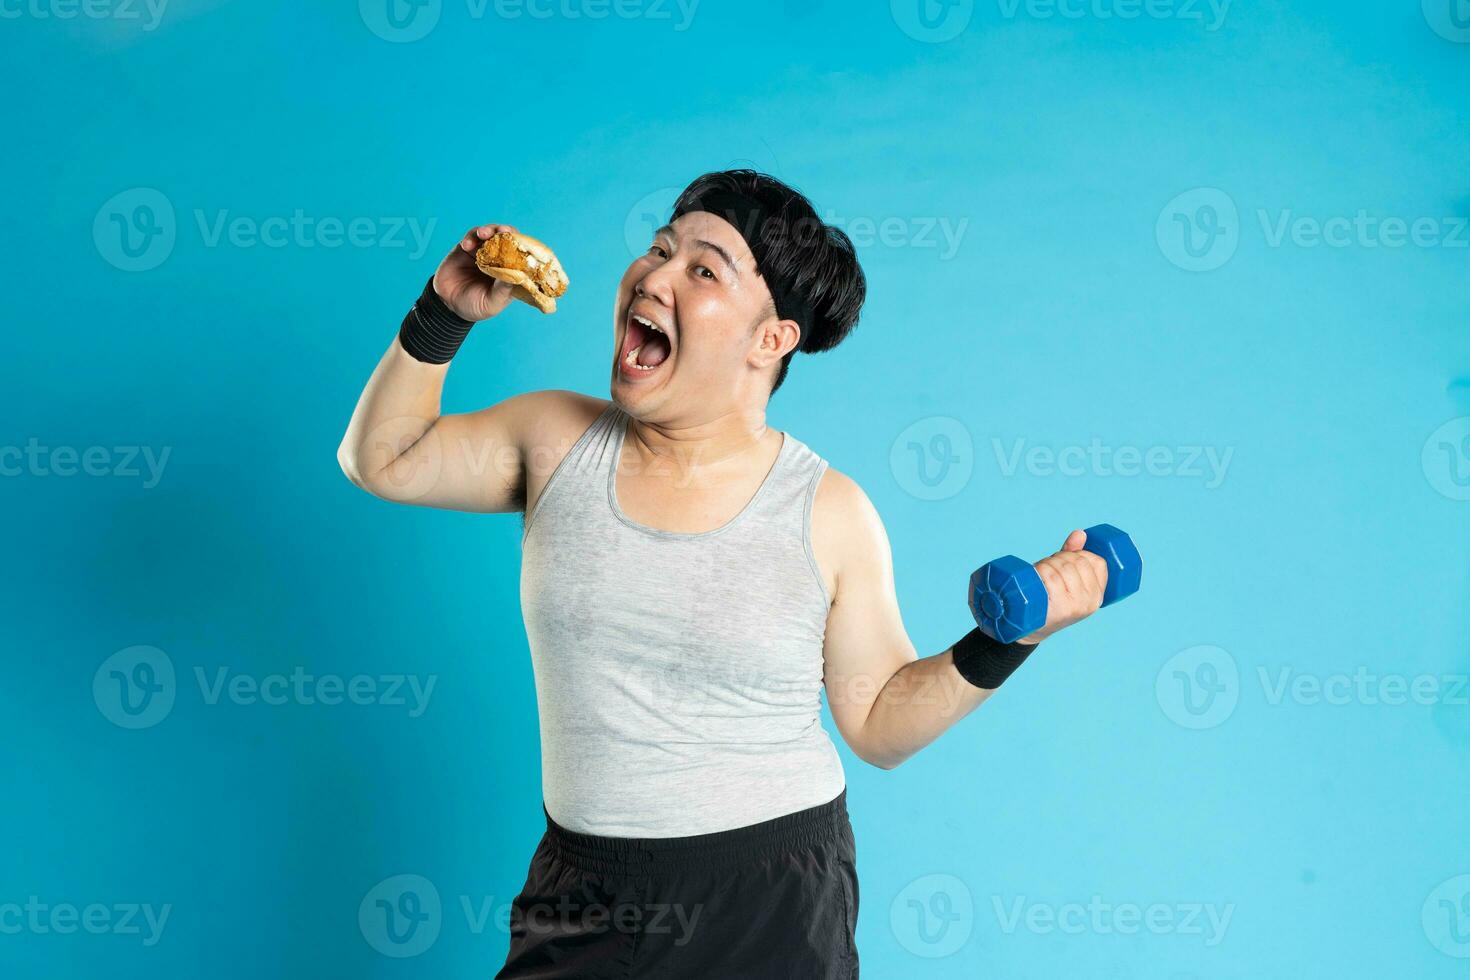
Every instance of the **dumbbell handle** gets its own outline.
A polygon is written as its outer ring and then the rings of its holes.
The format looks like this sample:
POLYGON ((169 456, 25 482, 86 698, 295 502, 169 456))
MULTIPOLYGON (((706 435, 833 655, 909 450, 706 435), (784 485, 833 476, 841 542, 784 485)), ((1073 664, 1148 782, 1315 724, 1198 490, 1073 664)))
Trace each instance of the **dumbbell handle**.
MULTIPOLYGON (((1033 565, 1013 555, 1008 555, 985 564, 971 576, 969 594, 970 608, 980 629, 999 642, 1010 643, 1045 625, 1047 610, 1047 591, 1033 565)), ((1084 549, 1102 557, 1107 565, 1107 577, 1102 605, 1107 606, 1136 592, 1141 582, 1141 558, 1129 535, 1112 525, 1100 524, 1087 529, 1084 549)))

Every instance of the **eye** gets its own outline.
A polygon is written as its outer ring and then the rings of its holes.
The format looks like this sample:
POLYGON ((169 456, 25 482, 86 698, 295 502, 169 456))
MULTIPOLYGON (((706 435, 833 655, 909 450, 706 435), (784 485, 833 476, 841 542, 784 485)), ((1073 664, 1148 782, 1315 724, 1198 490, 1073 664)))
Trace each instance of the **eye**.
POLYGON ((664 248, 655 242, 654 244, 650 246, 649 251, 655 253, 661 258, 668 259, 668 254, 664 248))
POLYGON ((701 265, 695 267, 696 273, 702 277, 712 280, 716 278, 712 271, 706 266, 701 265))

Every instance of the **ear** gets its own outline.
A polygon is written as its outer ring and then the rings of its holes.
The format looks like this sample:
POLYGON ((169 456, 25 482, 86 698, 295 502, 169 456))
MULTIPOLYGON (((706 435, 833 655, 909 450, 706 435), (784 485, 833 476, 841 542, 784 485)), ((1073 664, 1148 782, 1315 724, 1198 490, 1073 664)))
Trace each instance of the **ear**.
POLYGON ((757 368, 765 368, 779 363, 784 357, 799 345, 801 337, 800 328, 796 321, 788 319, 778 320, 773 315, 757 325, 755 336, 756 343, 751 353, 750 363, 757 368))

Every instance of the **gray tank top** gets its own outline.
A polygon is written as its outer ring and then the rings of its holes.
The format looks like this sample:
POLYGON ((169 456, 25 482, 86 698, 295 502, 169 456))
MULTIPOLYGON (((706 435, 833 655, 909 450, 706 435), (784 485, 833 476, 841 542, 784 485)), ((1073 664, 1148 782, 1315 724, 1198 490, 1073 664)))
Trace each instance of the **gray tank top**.
POLYGON ((845 787, 841 762, 820 720, 824 637, 829 601, 811 549, 810 524, 814 493, 827 463, 787 432, 772 469, 743 510, 721 527, 702 533, 669 532, 634 523, 618 506, 614 480, 629 416, 611 403, 558 465, 525 524, 520 600, 533 662, 539 708, 545 806, 553 821, 576 832, 619 837, 679 837, 742 827, 829 802, 845 787))

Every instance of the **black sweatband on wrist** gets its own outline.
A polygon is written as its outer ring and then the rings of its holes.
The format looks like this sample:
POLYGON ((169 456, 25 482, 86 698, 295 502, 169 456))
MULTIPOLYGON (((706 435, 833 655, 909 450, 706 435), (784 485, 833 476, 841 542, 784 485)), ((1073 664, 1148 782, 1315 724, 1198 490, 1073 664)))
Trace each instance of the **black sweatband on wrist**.
POLYGON ((432 364, 442 364, 450 361, 464 341, 474 322, 462 318, 452 311, 436 293, 431 276, 423 292, 404 319, 399 335, 399 341, 406 352, 419 361, 432 364))
POLYGON ((985 689, 996 689, 1019 667, 1039 644, 1002 643, 985 634, 977 627, 955 644, 952 649, 953 664, 965 680, 974 686, 985 689))

